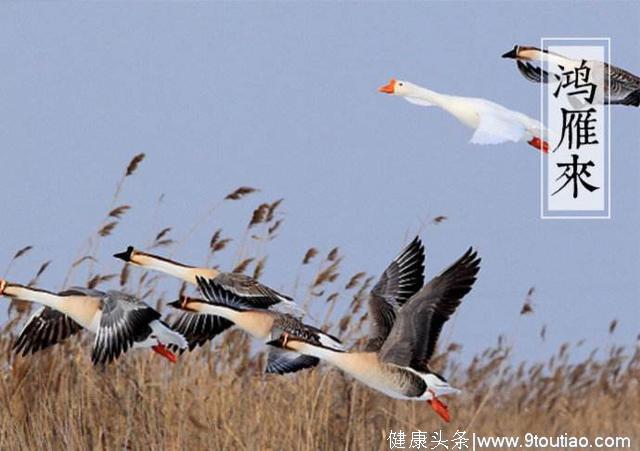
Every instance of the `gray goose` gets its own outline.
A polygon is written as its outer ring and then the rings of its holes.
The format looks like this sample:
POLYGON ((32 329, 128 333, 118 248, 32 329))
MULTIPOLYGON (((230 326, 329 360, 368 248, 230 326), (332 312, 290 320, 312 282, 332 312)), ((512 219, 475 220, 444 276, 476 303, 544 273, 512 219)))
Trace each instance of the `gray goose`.
POLYGON ((176 362, 176 356, 168 349, 167 344, 183 349, 188 345, 185 338, 162 321, 158 312, 133 296, 117 291, 104 292, 92 289, 74 288, 57 293, 12 283, 0 279, 0 294, 11 298, 38 303, 44 305, 27 322, 14 345, 14 350, 24 355, 41 350, 60 342, 84 328, 96 334, 93 346, 92 358, 93 364, 103 364, 110 363, 131 348, 149 348, 172 362, 176 362))
MULTIPOLYGON (((256 307, 255 301, 240 296, 234 291, 228 289, 215 278, 211 279, 195 276, 206 301, 188 298, 169 304, 183 310, 208 314, 210 318, 221 317, 248 331, 255 337, 267 342, 283 334, 302 335, 315 344, 343 350, 339 340, 314 327, 306 325, 293 316, 256 307)), ((373 322, 379 330, 380 335, 388 333, 387 326, 388 321, 392 322, 395 314, 391 306, 405 302, 423 285, 424 257, 424 247, 417 236, 387 268, 373 290, 371 300, 377 307, 373 322)), ((317 365, 319 361, 317 357, 280 351, 275 347, 269 351, 266 372, 282 374, 317 365)), ((205 338, 197 334, 203 329, 200 324, 194 325, 195 321, 207 321, 201 315, 187 319, 193 327, 177 327, 185 332, 186 336, 205 338)), ((368 344, 369 348, 381 346, 383 339, 376 337, 368 344)))
MULTIPOLYGON (((262 341, 269 340, 271 324, 266 318, 271 318, 271 314, 279 315, 278 309, 300 310, 291 298, 276 291, 243 274, 221 272, 216 269, 190 266, 156 255, 141 251, 129 246, 125 252, 113 255, 127 262, 144 268, 162 272, 199 287, 206 299, 187 297, 168 304, 184 312, 171 326, 186 337, 191 350, 208 342, 227 329, 234 325, 253 337, 262 341), (217 298, 218 291, 222 294, 228 294, 238 301, 229 306, 226 300, 217 298)), ((282 374, 296 371, 317 365, 317 359, 290 353, 278 352, 269 356, 277 361, 266 367, 266 372, 282 374)))
MULTIPOLYGON (((549 62, 563 67, 565 72, 581 66, 582 62, 546 50, 542 50, 536 47, 515 45, 513 49, 501 56, 505 58, 516 59, 517 68, 524 78, 535 83, 548 83, 551 79, 560 80, 560 76, 556 73, 549 73, 531 62, 541 64, 545 56, 549 62)), ((620 68, 603 62, 593 61, 585 61, 585 66, 593 70, 597 68, 604 71, 605 79, 603 103, 617 105, 640 106, 640 77, 620 68), (610 85, 606 79, 606 74, 610 70, 610 85)))
MULTIPOLYGON (((199 287, 206 299, 201 299, 185 297, 169 304, 173 307, 189 312, 198 312, 189 319, 193 322, 183 328, 188 331, 187 335, 197 337, 203 329, 201 319, 221 317, 244 330, 250 330, 253 336, 266 342, 285 333, 302 336, 315 343, 338 349, 343 349, 340 340, 312 326, 304 324, 297 318, 289 314, 261 308, 256 308, 254 303, 243 298, 219 283, 217 279, 206 279, 198 277, 199 287)), ((282 374, 291 373, 316 366, 319 362, 319 358, 288 351, 280 348, 274 347, 269 349, 265 373, 282 374)))
POLYGON ((374 319, 372 334, 365 352, 346 352, 329 346, 314 344, 302 337, 285 333, 268 344, 326 360, 368 386, 396 399, 427 401, 437 414, 446 422, 451 421, 448 407, 440 400, 440 396, 458 393, 458 389, 451 387, 444 378, 429 368, 429 362, 434 353, 437 340, 444 324, 455 311, 464 296, 470 291, 479 270, 480 259, 471 247, 462 257, 410 297, 408 301, 401 303, 387 302, 381 304, 372 293, 369 310, 374 319))

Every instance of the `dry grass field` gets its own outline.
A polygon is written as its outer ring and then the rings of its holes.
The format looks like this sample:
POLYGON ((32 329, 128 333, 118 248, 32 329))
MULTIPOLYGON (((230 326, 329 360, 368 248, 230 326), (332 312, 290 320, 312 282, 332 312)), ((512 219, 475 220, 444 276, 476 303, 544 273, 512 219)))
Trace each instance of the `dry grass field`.
MULTIPOLYGON (((637 343, 593 353, 587 360, 576 362, 571 356, 576 344, 564 344, 550 360, 514 365, 503 339, 468 363, 458 361, 458 344, 444 341, 433 366, 464 392, 461 396, 447 399, 453 418, 451 424, 443 424, 426 403, 394 401, 359 384, 327 365, 285 377, 262 374, 264 354, 237 330, 225 333, 209 347, 183 354, 175 365, 148 351, 130 352, 113 365, 95 368, 90 361, 91 337, 87 334, 26 358, 14 355, 10 348, 31 306, 15 302, 0 340, 1 359, 0 382, 0 450, 52 449, 79 450, 125 449, 142 450, 242 449, 255 450, 366 450, 389 449, 388 432, 402 430, 410 437, 412 431, 441 432, 450 439, 457 430, 484 435, 524 436, 527 432, 548 436, 567 434, 581 436, 631 436, 634 449, 640 449, 640 348, 637 343)), ((338 248, 323 256, 311 247, 301 259, 301 267, 313 268, 309 286, 296 287, 301 305, 320 304, 325 328, 358 347, 366 330, 366 295, 373 279, 362 273, 339 277, 341 256, 338 248)), ((91 266, 99 252, 100 240, 115 232, 130 207, 119 200, 121 188, 144 158, 141 154, 132 160, 118 185, 107 215, 81 249, 76 262, 70 267, 68 280, 81 268, 88 273, 87 284, 98 288, 119 287, 144 297, 147 302, 161 306, 170 299, 159 299, 159 275, 128 270, 125 266, 119 274, 94 274, 91 266)), ((276 236, 284 218, 277 213, 281 201, 263 203, 249 214, 248 228, 238 242, 268 242, 276 236)), ((265 253, 258 243, 259 253, 244 245, 234 270, 260 277, 266 263, 265 253)), ((170 238, 172 232, 165 229, 157 232, 149 248, 167 254, 187 240, 194 229, 181 239, 170 238)), ((216 261, 215 254, 224 250, 230 241, 216 230, 211 238, 208 265, 216 261)), ((237 202, 253 194, 247 186, 230 193, 222 202, 237 202)), ((48 265, 41 265, 31 283, 35 286, 48 265)), ((26 247, 16 254, 15 261, 30 251, 26 247)), ((436 217, 434 225, 447 218, 436 217)), ((205 216, 194 228, 207 221, 205 216)))
POLYGON ((444 436, 452 436, 457 429, 484 435, 523 435, 528 432, 544 435, 619 435, 633 437, 633 443, 638 443, 640 418, 640 353, 638 349, 616 350, 604 361, 589 360, 575 365, 566 363, 567 354, 556 356, 555 361, 515 368, 501 364, 501 350, 495 348, 464 369, 448 363, 456 384, 465 390, 462 396, 448 399, 454 420, 445 426, 425 403, 394 401, 344 377, 339 371, 325 367, 285 377, 261 374, 259 359, 249 359, 247 342, 238 334, 231 333, 212 350, 203 350, 183 356, 175 366, 150 353, 137 352, 104 369, 93 369, 88 358, 88 343, 71 342, 29 358, 14 358, 10 351, 10 338, 1 340, 4 361, 0 386, 3 408, 0 414, 0 450, 44 449, 154 449, 306 449, 388 449, 387 436, 390 430, 418 431, 443 431, 444 436))

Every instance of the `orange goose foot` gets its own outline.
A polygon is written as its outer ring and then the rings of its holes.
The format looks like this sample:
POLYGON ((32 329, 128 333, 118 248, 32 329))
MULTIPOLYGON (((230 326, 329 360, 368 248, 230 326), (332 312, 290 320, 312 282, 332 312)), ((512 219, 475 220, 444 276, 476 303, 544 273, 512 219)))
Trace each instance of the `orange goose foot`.
POLYGON ((170 362, 175 363, 177 362, 177 356, 172 352, 163 344, 160 343, 151 347, 152 350, 169 360, 170 362))
POLYGON ((426 401, 432 408, 445 422, 449 423, 451 418, 449 412, 448 406, 438 399, 432 389, 427 390, 432 394, 433 398, 426 401))

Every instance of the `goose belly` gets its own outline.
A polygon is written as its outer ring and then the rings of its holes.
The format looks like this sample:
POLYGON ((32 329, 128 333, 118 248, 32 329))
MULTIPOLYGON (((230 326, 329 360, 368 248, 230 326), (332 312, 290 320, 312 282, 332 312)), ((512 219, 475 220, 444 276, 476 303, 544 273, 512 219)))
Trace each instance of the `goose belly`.
POLYGON ((374 374, 372 375, 351 375, 356 379, 368 386, 392 398, 406 400, 415 399, 415 397, 407 395, 402 383, 399 381, 391 379, 380 374, 374 374))
POLYGON ((397 366, 381 363, 378 359, 376 353, 368 353, 354 354, 344 353, 342 359, 338 358, 334 363, 340 368, 362 383, 395 399, 415 399, 421 396, 426 390, 426 384, 421 377, 411 372, 397 366))

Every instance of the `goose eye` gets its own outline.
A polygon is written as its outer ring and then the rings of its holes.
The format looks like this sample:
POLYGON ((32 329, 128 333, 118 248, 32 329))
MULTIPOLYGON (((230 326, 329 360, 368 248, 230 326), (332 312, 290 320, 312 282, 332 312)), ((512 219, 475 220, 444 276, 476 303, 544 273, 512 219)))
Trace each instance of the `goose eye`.
POLYGON ((399 83, 399 86, 403 86, 403 83, 399 83))

